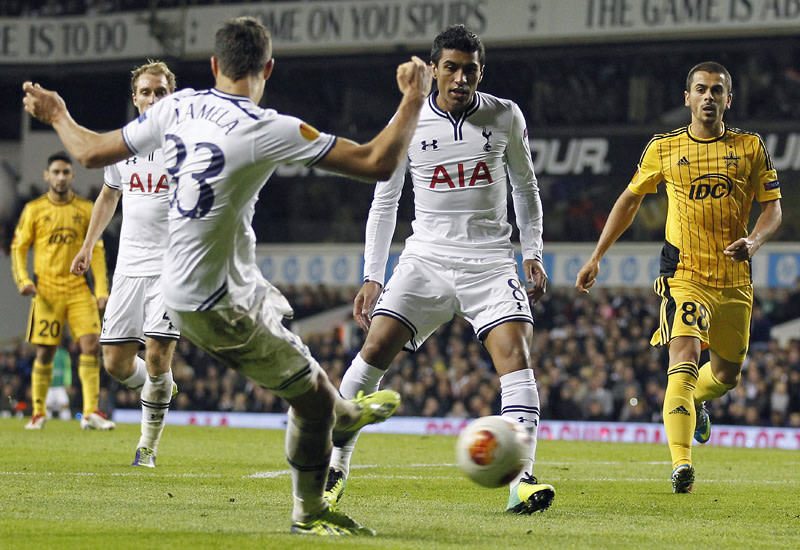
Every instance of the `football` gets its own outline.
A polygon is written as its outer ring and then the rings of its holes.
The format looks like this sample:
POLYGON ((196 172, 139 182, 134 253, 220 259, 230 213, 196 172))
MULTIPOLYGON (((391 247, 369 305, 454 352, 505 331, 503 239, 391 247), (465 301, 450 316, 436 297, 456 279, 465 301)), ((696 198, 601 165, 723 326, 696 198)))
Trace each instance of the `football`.
POLYGON ((461 432, 458 438, 456 448, 457 462, 466 476, 479 485, 492 488, 500 487, 512 481, 522 470, 530 437, 525 429, 518 424, 501 416, 485 416, 477 419, 468 424, 461 432))

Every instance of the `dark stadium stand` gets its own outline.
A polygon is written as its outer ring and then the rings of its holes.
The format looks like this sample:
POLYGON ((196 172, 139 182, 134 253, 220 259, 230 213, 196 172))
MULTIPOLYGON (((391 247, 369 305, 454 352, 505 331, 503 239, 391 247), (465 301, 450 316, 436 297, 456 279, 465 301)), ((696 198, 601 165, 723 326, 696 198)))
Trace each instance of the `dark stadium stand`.
MULTIPOLYGON (((543 420, 613 420, 660 423, 666 376, 666 354, 648 345, 659 302, 655 294, 646 291, 600 290, 587 297, 568 290, 551 290, 536 308, 535 363, 543 420)), ((400 354, 382 383, 400 392, 405 397, 399 415, 466 418, 499 413, 498 387, 488 356, 467 323, 458 318, 437 331, 416 354, 400 354)), ((800 288, 761 295, 754 315, 753 336, 741 383, 734 391, 709 405, 715 422, 737 425, 800 427, 800 338, 783 347, 768 335, 770 326, 797 316, 800 288)), ((173 369, 180 391, 171 408, 179 410, 253 412, 283 412, 284 404, 267 391, 214 361, 184 338, 179 343, 173 369)), ((30 347, 23 344, 0 351, 0 415, 29 414, 29 378, 33 355, 30 347)), ((362 343, 357 337, 344 343, 338 326, 327 333, 305 339, 313 353, 336 385, 362 343)), ((338 305, 349 303, 356 289, 344 292, 319 286, 283 289, 297 307, 298 316, 308 315, 338 305)), ((116 408, 140 408, 137 393, 127 390, 104 374, 100 408, 109 414, 116 408)), ((72 389, 72 404, 81 403, 77 384, 72 389)), ((360 337, 360 328, 350 332, 360 337)), ((69 351, 77 354, 74 344, 69 351)))

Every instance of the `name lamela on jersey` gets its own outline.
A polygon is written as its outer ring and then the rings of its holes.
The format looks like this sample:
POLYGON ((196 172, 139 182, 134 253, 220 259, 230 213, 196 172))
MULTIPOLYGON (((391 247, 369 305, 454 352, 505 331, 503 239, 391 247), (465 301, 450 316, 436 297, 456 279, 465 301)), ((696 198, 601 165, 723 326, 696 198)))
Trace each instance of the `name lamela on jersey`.
POLYGON ((187 102, 180 107, 186 107, 182 112, 180 108, 176 108, 176 119, 179 124, 189 119, 202 120, 212 123, 223 130, 225 135, 229 135, 236 127, 239 123, 235 116, 227 109, 217 106, 201 103, 195 108, 194 102, 187 102))

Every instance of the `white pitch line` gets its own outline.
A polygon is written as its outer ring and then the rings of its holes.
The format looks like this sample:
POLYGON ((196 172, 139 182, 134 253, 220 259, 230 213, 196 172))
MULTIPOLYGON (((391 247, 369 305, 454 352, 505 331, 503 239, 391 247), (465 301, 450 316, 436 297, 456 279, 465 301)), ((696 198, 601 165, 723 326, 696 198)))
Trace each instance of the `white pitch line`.
MULTIPOLYGON (((548 477, 548 481, 613 482, 659 482, 668 481, 670 477, 646 478, 603 478, 566 476, 562 477, 557 475, 548 477)), ((431 480, 435 479, 446 480, 461 478, 461 475, 443 476, 417 475, 401 475, 363 474, 358 477, 369 479, 425 480, 431 480)), ((452 467, 458 465, 449 463, 433 464, 387 465, 368 464, 351 466, 351 469, 372 469, 380 467, 407 468, 413 467, 422 468, 452 467)), ((280 470, 268 472, 257 472, 246 477, 255 478, 274 478, 290 475, 291 470, 280 470)), ((613 464, 634 464, 634 462, 621 462, 540 463, 536 464, 566 465, 613 464)), ((748 483, 773 484, 798 483, 798 480, 756 480, 750 479, 748 483)), ((741 483, 746 482, 738 479, 701 479, 701 483, 741 483)), ((637 462, 638 464, 657 465, 671 464, 667 462, 660 462, 637 462)))
POLYGON ((0 476, 20 476, 25 475, 32 476, 84 476, 91 477, 95 476, 100 477, 124 477, 148 475, 163 478, 220 478, 225 476, 218 474, 192 474, 188 473, 180 474, 164 474, 152 472, 145 473, 123 472, 113 472, 109 473, 93 472, 29 472, 31 471, 18 472, 0 471, 0 476))

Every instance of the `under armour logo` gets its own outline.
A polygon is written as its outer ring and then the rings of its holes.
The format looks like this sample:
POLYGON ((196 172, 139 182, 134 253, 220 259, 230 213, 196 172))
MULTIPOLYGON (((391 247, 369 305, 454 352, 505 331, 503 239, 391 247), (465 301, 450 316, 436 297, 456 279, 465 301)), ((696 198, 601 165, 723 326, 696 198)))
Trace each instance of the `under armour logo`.
POLYGON ((133 156, 135 157, 131 157, 125 160, 125 164, 127 165, 132 164, 136 164, 137 162, 137 157, 133 156))
POLYGON ((677 166, 689 166, 690 164, 687 158, 684 156, 677 162, 677 166))
POLYGON ((430 144, 428 144, 426 139, 421 142, 422 150, 426 151, 429 146, 434 150, 438 149, 437 143, 437 139, 433 139, 430 144))
POLYGON ((487 132, 487 129, 484 127, 482 130, 482 134, 485 139, 486 139, 486 143, 484 144, 483 149, 487 152, 491 150, 491 144, 489 143, 489 139, 492 134, 491 130, 487 132))
POLYGON ((175 327, 171 321, 171 320, 166 312, 164 312, 162 319, 162 320, 166 320, 168 323, 168 330, 175 330, 176 327, 175 327))

